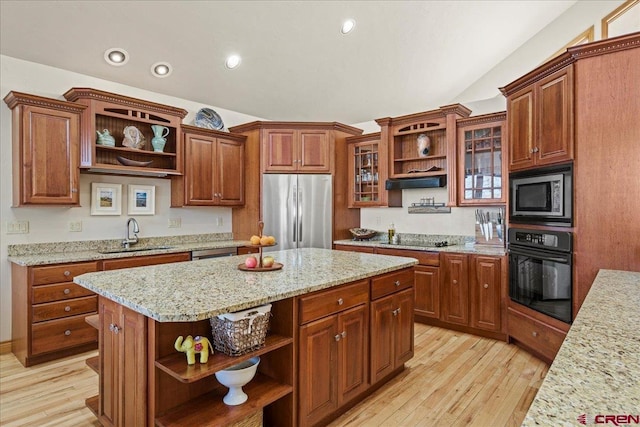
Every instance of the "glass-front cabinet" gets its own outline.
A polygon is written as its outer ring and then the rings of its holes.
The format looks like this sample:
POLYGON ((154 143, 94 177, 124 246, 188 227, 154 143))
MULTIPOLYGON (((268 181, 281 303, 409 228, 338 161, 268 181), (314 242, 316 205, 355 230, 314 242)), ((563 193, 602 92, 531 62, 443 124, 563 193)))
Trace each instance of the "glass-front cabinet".
POLYGON ((397 190, 387 192, 384 185, 387 178, 388 158, 387 145, 381 142, 381 133, 374 133, 346 138, 348 145, 349 158, 348 181, 350 186, 349 197, 349 207, 388 206, 391 198, 391 206, 401 205, 401 192, 397 190))
POLYGON ((458 187, 459 191, 458 200, 458 205, 476 205, 505 204, 507 195, 506 178, 507 171, 503 153, 506 147, 505 132, 506 112, 496 113, 457 120, 459 157, 458 164, 458 187))

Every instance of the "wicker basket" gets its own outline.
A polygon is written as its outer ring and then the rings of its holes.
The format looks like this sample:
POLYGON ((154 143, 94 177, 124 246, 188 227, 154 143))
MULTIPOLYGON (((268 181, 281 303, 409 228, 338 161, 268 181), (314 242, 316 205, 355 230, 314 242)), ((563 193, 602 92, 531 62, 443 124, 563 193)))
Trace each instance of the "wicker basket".
POLYGON ((245 354, 264 346, 269 323, 271 304, 266 305, 234 313, 229 313, 217 316, 210 319, 212 330, 214 348, 218 351, 230 356, 237 356, 245 354))

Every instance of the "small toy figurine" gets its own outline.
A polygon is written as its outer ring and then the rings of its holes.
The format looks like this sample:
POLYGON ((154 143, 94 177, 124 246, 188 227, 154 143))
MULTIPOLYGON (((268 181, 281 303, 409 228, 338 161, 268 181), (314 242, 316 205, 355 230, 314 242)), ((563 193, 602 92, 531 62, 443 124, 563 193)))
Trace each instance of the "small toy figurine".
POLYGON ((179 336, 175 342, 175 350, 186 353, 188 365, 195 365, 195 354, 200 352, 200 363, 207 363, 209 355, 209 349, 213 355, 213 348, 211 343, 206 337, 196 336, 195 339, 190 335, 183 340, 183 336, 179 336))

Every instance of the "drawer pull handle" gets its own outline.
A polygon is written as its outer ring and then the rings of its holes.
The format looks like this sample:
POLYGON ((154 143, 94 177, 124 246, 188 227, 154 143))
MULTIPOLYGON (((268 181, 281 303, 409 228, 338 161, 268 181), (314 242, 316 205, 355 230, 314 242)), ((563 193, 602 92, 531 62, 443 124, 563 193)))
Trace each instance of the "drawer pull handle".
POLYGON ((344 302, 342 298, 339 298, 337 301, 338 305, 343 305, 344 302))
POLYGON ((66 288, 65 288, 63 292, 66 296, 67 295, 70 293, 70 289, 66 288))
POLYGON ((484 289, 488 289, 489 285, 486 283, 483 285, 484 289))
POLYGON ((71 335, 71 331, 69 330, 67 330, 64 332, 65 336, 69 336, 71 335))
POLYGON ((341 334, 336 334, 334 338, 335 338, 335 341, 339 341, 341 338, 341 334))
POLYGON ((538 335, 539 334, 535 331, 531 333, 533 334, 532 335, 533 337, 537 337, 538 335))
POLYGON ((71 311, 71 307, 69 306, 65 306, 64 310, 65 312, 69 312, 71 311))
POLYGON ((66 277, 70 276, 71 272, 70 274, 70 271, 67 270, 63 272, 64 276, 68 276, 66 277))
POLYGON ((401 281, 397 280, 394 282, 396 287, 400 286, 400 282, 401 281))

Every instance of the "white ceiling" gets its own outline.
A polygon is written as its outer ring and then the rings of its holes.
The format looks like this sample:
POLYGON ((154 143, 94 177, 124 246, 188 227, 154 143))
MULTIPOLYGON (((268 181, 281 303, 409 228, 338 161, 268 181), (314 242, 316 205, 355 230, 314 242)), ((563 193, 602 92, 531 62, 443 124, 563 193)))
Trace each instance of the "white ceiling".
MULTIPOLYGON (((350 124, 426 110, 450 103, 463 91, 575 3, 570 1, 264 1, 11 1, 1 0, 0 54, 10 56, 272 120, 339 121, 350 124), (122 67, 109 66, 103 59, 104 50, 113 47, 125 48, 132 58, 122 67), (151 76, 150 66, 159 61, 168 61, 175 68, 169 78, 159 79, 151 76), (225 57, 232 53, 241 54, 243 63, 236 70, 227 70, 224 65, 225 57), (354 18, 357 23, 354 33, 344 36, 338 29, 345 18, 354 18)), ((496 96, 497 88, 491 87, 486 92, 496 96)))

